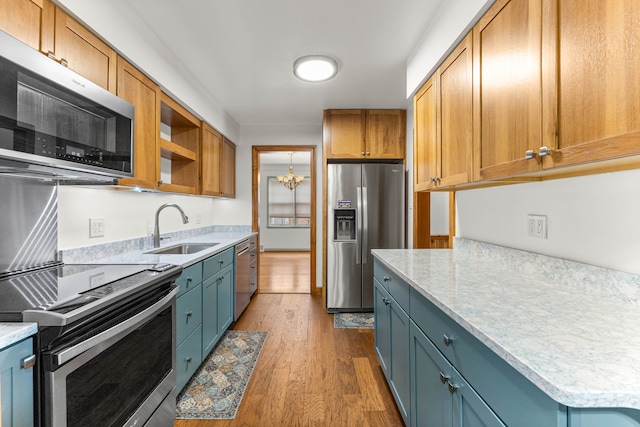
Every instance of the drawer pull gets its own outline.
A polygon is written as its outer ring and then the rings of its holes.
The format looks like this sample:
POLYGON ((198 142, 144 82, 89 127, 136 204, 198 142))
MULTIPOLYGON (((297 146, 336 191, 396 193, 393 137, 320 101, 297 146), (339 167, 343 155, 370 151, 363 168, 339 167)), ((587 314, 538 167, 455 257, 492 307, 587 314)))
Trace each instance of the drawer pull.
POLYGON ((548 156, 551 155, 552 150, 545 146, 539 148, 539 156, 542 157, 548 156))
POLYGON ((189 276, 191 277, 188 277, 186 281, 188 282, 186 283, 189 283, 193 281, 193 277, 189 276))
POLYGON ((439 375, 441 383, 444 384, 451 378, 450 376, 443 374, 445 373, 440 372, 439 375))
POLYGON ((535 158, 535 154, 534 150, 527 150, 525 153, 525 160, 530 160, 535 158))
POLYGON ((20 367, 23 369, 29 369, 33 367, 36 363, 36 358, 35 354, 23 358, 20 363, 20 367))
POLYGON ((387 276, 383 277, 383 281, 386 282, 387 282, 391 281, 391 277, 385 277, 387 276))
POLYGON ((382 300, 385 305, 389 305, 390 303, 390 301, 386 298, 382 297, 384 298, 382 300))
POLYGON ((187 317, 190 317, 194 314, 192 313, 194 312, 190 311, 186 313, 187 317))
POLYGON ((447 387, 450 393, 453 394, 459 387, 458 385, 450 383, 452 382, 448 380, 447 383, 447 387))
POLYGON ((454 338, 450 337, 445 334, 443 337, 443 341, 445 346, 449 346, 454 342, 454 338))
POLYGON ((224 263, 224 260, 220 260, 219 263, 221 265, 225 264, 224 263))
POLYGON ((188 357, 187 359, 186 357, 186 362, 189 363, 193 362, 192 361, 192 357, 188 357))

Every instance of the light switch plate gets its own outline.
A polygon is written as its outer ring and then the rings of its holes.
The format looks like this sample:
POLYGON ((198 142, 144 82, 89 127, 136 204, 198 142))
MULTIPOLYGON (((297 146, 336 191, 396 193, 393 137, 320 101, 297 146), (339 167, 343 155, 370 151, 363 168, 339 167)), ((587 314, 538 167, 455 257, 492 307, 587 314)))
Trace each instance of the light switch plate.
POLYGON ((89 219, 90 224, 90 238, 99 237, 103 237, 105 234, 105 218, 98 218, 94 217, 89 219))

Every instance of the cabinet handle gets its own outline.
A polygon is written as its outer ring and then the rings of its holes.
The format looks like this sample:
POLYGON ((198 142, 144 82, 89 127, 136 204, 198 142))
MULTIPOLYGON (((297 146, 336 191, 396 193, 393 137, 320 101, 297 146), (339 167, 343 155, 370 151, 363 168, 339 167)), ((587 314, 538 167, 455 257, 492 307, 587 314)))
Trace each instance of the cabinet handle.
POLYGON ((548 156, 551 155, 552 150, 545 146, 539 148, 539 156, 542 157, 548 156))
POLYGON ((188 277, 186 281, 188 282, 186 283, 189 283, 193 281, 193 277, 188 277))
POLYGON ((364 151, 360 153, 362 154, 360 155, 364 155, 362 156, 366 155, 364 151))
POLYGON ((186 313, 187 317, 188 318, 192 316, 194 314, 192 313, 194 312, 190 311, 186 313))
POLYGON ((525 160, 530 160, 535 158, 535 154, 534 150, 527 150, 525 153, 525 160))
POLYGON ((386 298, 384 298, 382 299, 384 304, 387 305, 391 304, 390 303, 390 301, 386 298))
POLYGON ((370 156, 370 152, 365 152, 365 155, 370 156))
POLYGON ((62 58, 58 59, 55 55, 53 51, 48 51, 47 53, 47 57, 48 57, 56 62, 57 62, 66 67, 68 67, 68 62, 66 59, 62 58))
POLYGON ((448 380, 447 383, 447 387, 450 393, 453 394, 458 388, 459 390, 459 386, 455 384, 452 384, 450 380, 448 380))
POLYGON ((387 276, 383 277, 383 281, 386 282, 387 282, 391 281, 391 277, 385 277, 387 276))
POLYGON ((188 357, 187 359, 186 357, 186 362, 189 363, 193 362, 192 361, 192 357, 188 357))
POLYGON ((28 369, 32 368, 35 364, 36 362, 36 358, 35 354, 28 356, 21 359, 20 364, 21 369, 28 369))
POLYGON ((445 384, 451 377, 447 375, 443 374, 445 373, 440 372, 439 375, 440 380, 442 384, 445 384))
POLYGON ((445 334, 443 336, 443 341, 445 345, 445 346, 449 346, 454 342, 454 338, 450 337, 445 334))
POLYGON ((224 263, 224 260, 220 260, 219 263, 221 265, 225 264, 224 263))

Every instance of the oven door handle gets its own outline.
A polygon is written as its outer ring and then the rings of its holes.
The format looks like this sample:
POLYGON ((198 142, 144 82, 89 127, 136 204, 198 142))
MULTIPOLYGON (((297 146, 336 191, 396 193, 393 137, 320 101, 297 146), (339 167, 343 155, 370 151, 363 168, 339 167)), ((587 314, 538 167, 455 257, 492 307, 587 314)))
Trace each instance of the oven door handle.
POLYGON ((142 324, 151 319, 166 308, 176 296, 179 288, 175 288, 159 301, 139 313, 109 329, 102 332, 72 347, 66 349, 57 353, 52 354, 54 362, 59 366, 61 366, 80 354, 108 340, 113 339, 117 341, 119 337, 127 335, 130 331, 137 328, 142 324))

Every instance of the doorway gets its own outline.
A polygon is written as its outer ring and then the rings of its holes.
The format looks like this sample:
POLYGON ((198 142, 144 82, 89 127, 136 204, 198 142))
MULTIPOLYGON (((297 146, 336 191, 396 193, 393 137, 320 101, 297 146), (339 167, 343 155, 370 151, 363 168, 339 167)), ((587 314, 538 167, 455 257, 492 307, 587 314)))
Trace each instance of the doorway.
POLYGON ((252 229, 259 232, 260 252, 258 266, 258 293, 316 293, 320 291, 316 286, 316 185, 315 146, 252 146, 252 229), (277 179, 277 175, 286 175, 290 169, 292 165, 294 174, 304 176, 303 183, 293 189, 286 188, 277 179), (284 208, 280 202, 282 198, 293 201, 284 208))

